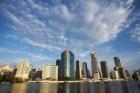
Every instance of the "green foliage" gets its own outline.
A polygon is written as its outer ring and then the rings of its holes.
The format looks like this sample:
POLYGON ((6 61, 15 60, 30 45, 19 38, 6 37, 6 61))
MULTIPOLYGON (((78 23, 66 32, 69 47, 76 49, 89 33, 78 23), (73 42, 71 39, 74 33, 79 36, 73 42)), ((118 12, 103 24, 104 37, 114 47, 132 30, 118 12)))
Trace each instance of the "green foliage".
POLYGON ((2 82, 3 78, 0 74, 0 82, 2 82))
POLYGON ((76 79, 72 77, 65 77, 64 80, 69 81, 74 81, 76 79))

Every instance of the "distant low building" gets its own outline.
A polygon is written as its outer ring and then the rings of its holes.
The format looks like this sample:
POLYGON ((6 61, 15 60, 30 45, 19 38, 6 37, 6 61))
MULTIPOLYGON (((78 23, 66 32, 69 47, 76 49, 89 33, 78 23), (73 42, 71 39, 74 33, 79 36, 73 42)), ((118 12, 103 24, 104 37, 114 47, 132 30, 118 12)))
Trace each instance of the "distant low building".
POLYGON ((29 73, 31 71, 32 67, 32 65, 27 62, 28 61, 22 60, 21 62, 16 65, 16 69, 17 69, 15 77, 16 78, 28 79, 29 73))
POLYGON ((140 74, 136 71, 132 74, 132 78, 135 80, 140 80, 140 74))
POLYGON ((12 71, 13 69, 8 65, 6 64, 2 66, 0 70, 0 76, 2 76, 4 82, 5 81, 10 81, 11 83, 12 79, 12 71))
POLYGON ((125 75, 127 80, 132 80, 132 78, 128 70, 125 70, 125 75))
POLYGON ((42 80, 42 70, 38 68, 36 71, 35 79, 38 80, 36 81, 42 80))
POLYGON ((44 65, 42 69, 42 79, 45 80, 45 79, 52 80, 58 80, 58 66, 57 65, 47 64, 48 65, 44 65))
POLYGON ((12 72, 12 70, 14 69, 10 68, 10 66, 6 64, 2 66, 0 70, 0 74, 4 74, 6 72, 12 72))

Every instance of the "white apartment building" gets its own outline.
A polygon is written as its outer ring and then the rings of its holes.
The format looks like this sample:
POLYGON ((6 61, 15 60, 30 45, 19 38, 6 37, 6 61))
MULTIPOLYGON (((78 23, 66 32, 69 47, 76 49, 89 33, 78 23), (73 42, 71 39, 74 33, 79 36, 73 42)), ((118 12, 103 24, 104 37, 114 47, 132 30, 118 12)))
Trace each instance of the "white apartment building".
POLYGON ((42 78, 43 80, 47 79, 54 80, 58 80, 58 66, 57 65, 47 64, 48 65, 44 65, 42 69, 42 78))
POLYGON ((0 74, 4 74, 4 72, 12 72, 12 68, 10 68, 10 66, 6 64, 4 65, 0 68, 0 74))
POLYGON ((16 68, 17 70, 15 76, 17 78, 28 79, 29 73, 31 71, 32 67, 32 65, 28 63, 28 61, 23 60, 19 63, 17 63, 16 68))

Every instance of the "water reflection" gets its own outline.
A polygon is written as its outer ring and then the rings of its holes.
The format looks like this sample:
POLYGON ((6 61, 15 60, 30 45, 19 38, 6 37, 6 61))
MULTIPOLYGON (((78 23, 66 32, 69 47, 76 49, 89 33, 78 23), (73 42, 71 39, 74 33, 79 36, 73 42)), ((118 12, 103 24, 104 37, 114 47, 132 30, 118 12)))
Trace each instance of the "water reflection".
POLYGON ((0 83, 0 93, 140 93, 140 81, 131 81, 127 82, 108 82, 94 83, 90 82, 92 83, 85 82, 79 83, 23 83, 11 84, 1 85, 0 83))
POLYGON ((27 86, 29 86, 25 83, 16 83, 18 84, 13 84, 12 87, 12 93, 28 93, 26 92, 27 90, 27 86))
POLYGON ((58 83, 46 83, 48 84, 44 83, 41 83, 40 86, 40 92, 38 93, 57 93, 57 91, 58 83))

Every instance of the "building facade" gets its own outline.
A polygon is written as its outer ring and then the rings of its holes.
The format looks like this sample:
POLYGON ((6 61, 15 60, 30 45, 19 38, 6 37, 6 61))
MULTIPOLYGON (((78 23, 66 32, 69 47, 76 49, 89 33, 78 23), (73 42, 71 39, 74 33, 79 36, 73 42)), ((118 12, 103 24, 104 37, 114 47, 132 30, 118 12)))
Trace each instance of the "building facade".
POLYGON ((125 72, 121 64, 120 58, 118 57, 114 57, 114 62, 115 64, 114 71, 118 71, 119 75, 119 78, 122 79, 127 79, 125 72))
POLYGON ((108 66, 106 61, 102 61, 100 62, 102 74, 103 79, 104 78, 109 78, 109 73, 108 66))
POLYGON ((118 81, 119 77, 119 72, 117 71, 111 71, 110 74, 110 78, 113 79, 117 79, 118 81))
POLYGON ((16 65, 16 72, 15 77, 17 78, 28 79, 29 75, 30 70, 31 72, 32 66, 32 65, 27 62, 28 61, 22 60, 21 62, 16 65))
POLYGON ((120 67, 121 67, 121 65, 120 58, 118 57, 114 57, 115 66, 120 67))
POLYGON ((79 60, 76 60, 76 79, 78 80, 82 79, 82 65, 79 60))
POLYGON ((91 65, 92 71, 91 69, 92 73, 92 78, 95 80, 99 80, 100 79, 99 70, 98 72, 98 67, 97 56, 95 51, 94 51, 92 52, 91 53, 91 65))
POLYGON ((62 69, 62 75, 63 79, 69 79, 67 78, 71 79, 69 78, 74 79, 75 77, 75 72, 74 59, 74 54, 70 51, 67 50, 63 51, 61 55, 62 69))
POLYGON ((47 64, 48 65, 44 65, 42 71, 42 79, 44 80, 48 79, 49 80, 58 80, 58 66, 57 65, 47 64))
POLYGON ((88 63, 84 62, 82 64, 82 78, 88 78, 88 71, 87 64, 88 63))
POLYGON ((61 59, 57 59, 56 62, 57 67, 58 65, 58 80, 62 80, 62 76, 63 78, 62 74, 63 76, 62 71, 62 64, 61 59))

